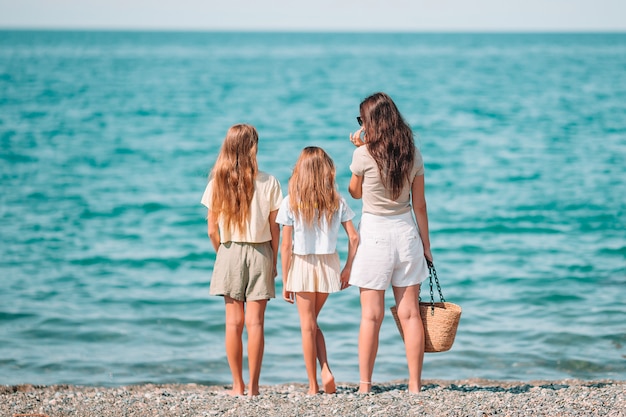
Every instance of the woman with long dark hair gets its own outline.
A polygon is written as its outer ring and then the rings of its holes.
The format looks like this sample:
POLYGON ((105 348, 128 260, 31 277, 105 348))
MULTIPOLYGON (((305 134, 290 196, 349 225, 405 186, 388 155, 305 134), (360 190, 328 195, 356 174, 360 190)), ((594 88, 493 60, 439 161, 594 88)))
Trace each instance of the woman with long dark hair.
POLYGON ((398 314, 404 333, 406 354, 409 373, 408 392, 419 392, 421 388, 421 378, 424 350, 424 333, 419 310, 418 300, 421 282, 427 277, 428 271, 426 260, 432 261, 424 186, 424 168, 420 151, 415 147, 412 130, 405 121, 391 98, 386 93, 375 93, 364 100, 360 105, 360 114, 357 118, 361 128, 349 136, 351 141, 356 147, 350 167, 352 174, 349 186, 349 192, 353 198, 363 200, 362 216, 359 228, 360 242, 353 264, 349 284, 360 288, 362 314, 359 336, 359 358, 360 380, 359 393, 371 392, 372 375, 379 342, 379 333, 384 315, 384 298, 386 289, 392 285, 398 314))

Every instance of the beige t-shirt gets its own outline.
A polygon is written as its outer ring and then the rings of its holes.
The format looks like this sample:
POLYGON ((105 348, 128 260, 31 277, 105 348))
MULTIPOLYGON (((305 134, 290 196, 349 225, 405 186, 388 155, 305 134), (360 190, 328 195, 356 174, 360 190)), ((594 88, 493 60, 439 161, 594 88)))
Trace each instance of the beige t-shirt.
MULTIPOLYGON (((363 177, 362 191, 363 209, 363 213, 367 213, 384 216, 403 214, 411 210, 411 183, 405 184, 400 195, 396 200, 392 200, 388 192, 382 182, 377 165, 367 149, 367 146, 362 146, 355 149, 350 167, 351 172, 356 175, 363 177)), ((416 147, 415 152, 414 165, 410 177, 412 181, 417 176, 424 175, 424 168, 422 155, 416 147)))
MULTIPOLYGON (((250 212, 250 217, 243 232, 239 232, 237 228, 226 229, 222 218, 218 219, 218 223, 220 234, 220 239, 221 243, 230 242, 263 243, 271 240, 269 217, 270 212, 274 211, 279 209, 283 198, 279 181, 274 177, 266 173, 260 171, 255 180, 255 188, 251 203, 250 212)), ((212 180, 210 180, 201 199, 202 204, 211 210, 212 180)))

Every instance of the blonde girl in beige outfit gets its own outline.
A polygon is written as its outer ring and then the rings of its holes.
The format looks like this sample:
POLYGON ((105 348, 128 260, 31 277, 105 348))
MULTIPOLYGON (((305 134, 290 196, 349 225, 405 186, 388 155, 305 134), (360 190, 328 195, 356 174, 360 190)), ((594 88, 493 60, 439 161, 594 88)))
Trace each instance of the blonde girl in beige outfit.
POLYGON ((225 304, 225 341, 227 357, 233 380, 231 395, 243 395, 245 388, 243 377, 243 346, 242 337, 244 326, 247 331, 249 375, 248 396, 259 395, 259 380, 264 349, 264 318, 267 301, 275 296, 275 279, 280 229, 275 220, 282 198, 280 184, 274 177, 258 170, 256 155, 259 135, 254 127, 246 124, 237 124, 228 130, 201 201, 208 209, 208 235, 217 253, 210 285, 210 295, 223 296, 225 304))

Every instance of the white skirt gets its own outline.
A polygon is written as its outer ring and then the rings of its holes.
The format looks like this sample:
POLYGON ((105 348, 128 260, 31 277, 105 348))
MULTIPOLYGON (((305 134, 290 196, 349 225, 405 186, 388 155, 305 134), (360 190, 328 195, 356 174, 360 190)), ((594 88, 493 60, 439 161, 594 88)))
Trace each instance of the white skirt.
POLYGON ((292 292, 308 292, 331 293, 341 291, 340 274, 340 262, 338 254, 321 254, 299 255, 293 254, 291 258, 291 263, 288 275, 287 283, 284 283, 286 290, 292 292))

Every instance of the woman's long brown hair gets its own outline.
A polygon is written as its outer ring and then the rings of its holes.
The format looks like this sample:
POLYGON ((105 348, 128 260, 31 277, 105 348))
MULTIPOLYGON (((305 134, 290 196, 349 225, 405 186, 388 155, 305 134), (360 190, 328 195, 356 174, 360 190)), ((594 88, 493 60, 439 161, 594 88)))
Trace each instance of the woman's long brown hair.
POLYGON ((310 225, 316 220, 318 224, 324 216, 329 223, 333 215, 339 206, 339 196, 335 184, 335 177, 336 173, 334 163, 328 154, 322 148, 310 146, 303 149, 296 164, 288 185, 290 205, 295 216, 304 220, 304 222, 310 225))
POLYGON ((229 129, 223 143, 215 165, 212 170, 211 175, 213 183, 211 209, 217 217, 222 219, 226 228, 236 227, 241 233, 245 228, 250 215, 250 207, 253 194, 255 190, 254 182, 258 173, 257 156, 258 133, 253 126, 245 124, 236 124, 229 129))
POLYGON ((376 163, 383 183, 389 192, 392 199, 397 199, 407 182, 411 183, 410 174, 413 168, 415 153, 415 148, 412 130, 403 118, 392 99, 387 94, 379 92, 367 97, 360 105, 360 113, 365 129, 367 149, 376 163))

